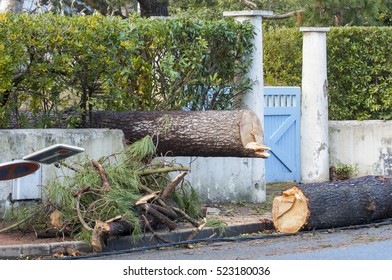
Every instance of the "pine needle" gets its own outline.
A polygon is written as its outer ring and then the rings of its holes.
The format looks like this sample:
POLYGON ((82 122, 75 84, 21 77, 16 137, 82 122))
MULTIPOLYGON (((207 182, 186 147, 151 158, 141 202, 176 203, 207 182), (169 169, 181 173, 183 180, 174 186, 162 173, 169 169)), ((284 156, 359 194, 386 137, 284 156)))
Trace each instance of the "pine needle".
MULTIPOLYGON (((113 155, 114 160, 110 160, 110 156, 97 161, 101 165, 110 188, 106 189, 102 187, 102 176, 91 163, 91 159, 86 158, 86 162, 80 162, 77 171, 70 175, 55 179, 44 188, 47 203, 60 212, 64 227, 70 228, 72 237, 90 242, 93 229, 97 220, 106 221, 118 216, 130 223, 133 231, 131 235, 133 240, 140 238, 142 231, 140 224, 140 210, 134 203, 146 194, 144 186, 153 191, 162 191, 171 182, 169 172, 181 170, 186 170, 190 168, 178 166, 167 166, 159 162, 152 164, 152 160, 155 156, 156 150, 151 137, 147 136, 127 147, 122 153, 113 155)), ((201 204, 200 199, 194 190, 186 183, 172 194, 179 208, 190 217, 197 219, 201 217, 201 204)), ((33 216, 20 214, 18 219, 12 219, 18 221, 18 225, 28 221, 32 225, 39 220, 24 218, 33 216)), ((41 205, 41 209, 44 214, 44 209, 41 205)))

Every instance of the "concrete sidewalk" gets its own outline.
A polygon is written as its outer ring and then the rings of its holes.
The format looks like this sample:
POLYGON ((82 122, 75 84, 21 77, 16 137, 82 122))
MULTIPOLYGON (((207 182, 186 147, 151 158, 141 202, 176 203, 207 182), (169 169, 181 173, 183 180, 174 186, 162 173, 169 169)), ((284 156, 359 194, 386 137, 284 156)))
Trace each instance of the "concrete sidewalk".
MULTIPOLYGON (((71 249, 76 250, 84 254, 93 253, 92 248, 86 243, 82 241, 67 241, 61 242, 35 244, 24 244, 0 246, 0 259, 4 260, 7 259, 33 258, 42 257, 48 257, 58 253, 65 253, 71 249)), ((206 228, 200 231, 196 238, 200 239, 216 237, 233 237, 242 235, 259 233, 265 230, 269 230, 273 229, 273 225, 271 221, 228 226, 222 231, 215 228, 206 228)), ((151 234, 146 234, 136 242, 133 242, 130 237, 124 237, 109 239, 105 252, 109 252, 134 248, 138 248, 160 244, 164 243, 151 234)), ((184 230, 178 230, 170 232, 160 233, 160 236, 166 240, 177 242, 186 241, 192 233, 192 229, 188 229, 184 230)))

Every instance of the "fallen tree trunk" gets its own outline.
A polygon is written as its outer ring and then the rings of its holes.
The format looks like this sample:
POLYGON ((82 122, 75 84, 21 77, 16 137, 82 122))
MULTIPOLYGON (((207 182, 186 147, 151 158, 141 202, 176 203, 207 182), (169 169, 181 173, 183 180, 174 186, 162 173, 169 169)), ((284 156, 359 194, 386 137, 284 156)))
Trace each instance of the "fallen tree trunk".
POLYGON ((156 142, 159 155, 178 156, 229 157, 258 157, 265 158, 269 156, 265 151, 269 149, 263 145, 263 130, 260 121, 255 113, 250 110, 225 110, 221 111, 127 111, 123 112, 105 111, 93 111, 93 127, 100 128, 121 129, 124 133, 127 141, 132 143, 148 135, 153 136, 156 142))
POLYGON ((317 184, 307 184, 294 186, 284 191, 282 195, 274 198, 272 210, 272 215, 275 228, 279 231, 285 233, 292 233, 301 230, 324 229, 363 224, 392 217, 392 178, 380 176, 367 176, 349 180, 323 183, 317 184))

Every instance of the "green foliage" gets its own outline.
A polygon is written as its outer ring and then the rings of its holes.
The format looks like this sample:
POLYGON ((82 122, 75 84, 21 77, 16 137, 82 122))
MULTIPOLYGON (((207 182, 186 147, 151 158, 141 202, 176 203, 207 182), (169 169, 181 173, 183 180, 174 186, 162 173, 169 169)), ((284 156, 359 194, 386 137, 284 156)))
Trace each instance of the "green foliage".
POLYGON ((302 35, 298 28, 269 28, 265 30, 263 39, 264 43, 263 48, 264 56, 263 63, 264 61, 265 85, 278 86, 297 86, 301 84, 302 60, 302 35))
MULTIPOLYGON (((93 109, 116 110, 177 110, 186 107, 192 110, 201 109, 218 109, 231 107, 234 98, 240 95, 250 87, 250 81, 243 77, 250 63, 244 59, 252 50, 253 27, 249 24, 240 24, 232 19, 206 21, 206 20, 184 18, 166 19, 142 19, 136 16, 125 20, 120 18, 100 15, 65 17, 51 14, 29 15, 4 14, 0 18, 0 112, 3 127, 7 123, 9 111, 13 113, 21 127, 28 127, 29 123, 21 118, 17 111, 21 108, 29 110, 40 119, 39 127, 52 127, 63 121, 60 114, 65 110, 79 111, 81 126, 89 126, 88 120, 92 121, 90 113, 93 109)), ((65 124, 70 125, 77 123, 79 119, 67 119, 65 124)))
POLYGON ((197 192, 187 183, 185 183, 180 186, 180 189, 175 192, 171 197, 177 204, 180 208, 184 210, 189 216, 195 219, 198 219, 202 217, 202 213, 200 205, 202 204, 201 199, 197 192))
POLYGON ((17 207, 13 207, 12 210, 5 213, 3 221, 4 225, 8 225, 13 229, 18 229, 23 231, 26 230, 30 230, 32 226, 36 226, 34 227, 39 229, 40 223, 46 219, 46 214, 42 205, 31 205, 27 204, 25 205, 18 205, 17 207))
MULTIPOLYGON (((141 186, 146 186, 154 191, 160 191, 168 185, 170 179, 164 177, 162 173, 157 173, 141 176, 139 171, 152 166, 144 162, 152 156, 151 144, 153 145, 151 137, 146 137, 136 142, 121 153, 101 160, 100 161, 105 170, 105 174, 110 185, 110 190, 103 190, 101 178, 96 169, 89 160, 85 163, 72 175, 54 180, 46 187, 46 193, 47 203, 61 212, 61 217, 67 227, 72 229, 74 237, 90 241, 91 233, 81 223, 76 210, 78 201, 75 193, 85 190, 80 196, 80 211, 84 220, 89 227, 93 228, 96 221, 106 221, 119 215, 131 224, 133 229, 132 236, 137 238, 142 230, 139 221, 139 210, 134 203, 144 195, 141 186)), ((192 217, 198 218, 201 207, 200 198, 190 186, 186 184, 181 188, 173 193, 179 208, 192 217)))
POLYGON ((206 225, 204 226, 208 227, 217 228, 222 236, 225 232, 227 227, 227 224, 223 221, 217 218, 207 218, 206 225))
POLYGON ((358 169, 357 168, 352 166, 349 164, 340 163, 336 165, 335 169, 337 178, 340 180, 348 179, 357 174, 358 173, 358 169))
MULTIPOLYGON (((257 10, 266 10, 273 11, 275 15, 280 15, 296 11, 302 11, 299 19, 294 15, 281 20, 266 20, 267 26, 282 26, 287 27, 302 26, 376 26, 391 25, 392 13, 392 5, 390 0, 287 0, 277 0, 273 1, 267 0, 252 0, 251 2, 257 5, 257 10)), ((183 0, 179 1, 171 1, 171 15, 184 14, 191 16, 200 16, 206 18, 221 18, 224 11, 241 10, 250 9, 242 1, 236 0, 206 0, 202 1, 192 0, 183 0)))
POLYGON ((147 136, 142 139, 133 143, 126 148, 126 153, 129 159, 133 160, 140 161, 146 158, 151 158, 156 155, 156 147, 154 144, 151 136, 147 136))
POLYGON ((365 120, 366 119, 377 119, 392 120, 392 54, 390 48, 392 44, 392 27, 376 28, 352 27, 353 28, 333 28, 327 38, 328 52, 329 98, 331 105, 329 111, 332 119, 342 120, 347 119, 365 120))
MULTIPOLYGON (((54 226, 49 220, 49 216, 55 209, 59 215, 59 219, 56 219, 56 227, 70 233, 73 238, 91 242, 92 230, 98 221, 107 221, 119 216, 130 224, 132 229, 131 236, 134 239, 140 238, 143 230, 140 223, 142 209, 135 205, 135 202, 146 196, 144 189, 155 192, 159 192, 166 188, 172 179, 167 174, 173 170, 173 166, 166 168, 158 168, 166 165, 160 160, 152 160, 156 150, 151 148, 153 144, 152 138, 148 136, 131 145, 119 153, 103 158, 98 161, 104 171, 109 187, 104 186, 101 175, 98 171, 96 162, 86 158, 86 161, 71 167, 63 162, 62 166, 68 170, 63 170, 63 175, 54 179, 44 187, 45 203, 27 207, 16 207, 6 213, 4 224, 13 228, 28 229, 40 227, 45 228, 54 226), (148 175, 142 172, 148 170, 148 175)), ((171 199, 168 199, 168 204, 175 202, 177 207, 194 219, 201 219, 201 201, 199 196, 189 184, 183 182, 171 195, 171 199)))
MULTIPOLYGON (((328 72, 329 94, 329 118, 333 120, 343 120, 354 119, 358 120, 375 119, 392 120, 392 55, 390 48, 392 41, 392 27, 346 27, 344 28, 331 28, 327 35, 328 72)), ((296 28, 281 28, 277 29, 267 29, 264 35, 264 55, 265 83, 271 85, 300 86, 302 73, 302 33, 296 28)))
POLYGON ((386 8, 384 4, 385 0, 330 0, 318 1, 312 0, 308 2, 307 8, 303 16, 305 21, 306 25, 319 26, 376 26, 385 24, 384 23, 379 16, 386 8))

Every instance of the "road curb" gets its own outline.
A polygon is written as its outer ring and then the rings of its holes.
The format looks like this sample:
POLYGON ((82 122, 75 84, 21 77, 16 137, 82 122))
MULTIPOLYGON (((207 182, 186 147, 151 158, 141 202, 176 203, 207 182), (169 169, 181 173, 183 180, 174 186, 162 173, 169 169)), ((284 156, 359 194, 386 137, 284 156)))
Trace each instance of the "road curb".
MULTIPOLYGON (((82 241, 67 241, 65 242, 59 242, 36 244, 24 244, 0 246, 0 259, 14 259, 41 256, 50 256, 56 253, 65 252, 69 251, 71 249, 79 251, 83 253, 92 253, 92 249, 90 245, 82 241)), ((227 226, 223 231, 216 228, 206 228, 200 231, 196 238, 200 239, 222 237, 233 237, 248 234, 252 234, 273 229, 272 221, 267 221, 264 222, 227 226)), ((104 252, 111 252, 133 248, 139 248, 162 244, 163 242, 151 234, 146 234, 135 242, 128 236, 110 239, 109 240, 104 252)), ((192 229, 188 229, 184 230, 178 230, 170 232, 160 233, 160 237, 166 240, 169 240, 174 243, 177 242, 186 241, 192 233, 192 229)))

